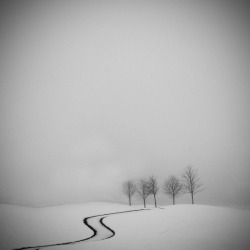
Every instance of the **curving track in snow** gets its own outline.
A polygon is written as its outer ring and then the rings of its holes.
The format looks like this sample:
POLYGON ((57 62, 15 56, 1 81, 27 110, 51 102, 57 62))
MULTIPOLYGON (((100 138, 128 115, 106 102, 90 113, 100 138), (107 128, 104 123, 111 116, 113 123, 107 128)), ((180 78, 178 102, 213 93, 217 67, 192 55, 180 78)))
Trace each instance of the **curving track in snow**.
POLYGON ((107 216, 124 213, 135 212, 148 210, 150 209, 138 209, 136 210, 130 210, 126 211, 109 213, 105 214, 91 216, 83 219, 83 223, 91 230, 92 230, 93 234, 89 237, 75 241, 66 242, 62 243, 48 244, 49 245, 34 246, 24 247, 13 249, 14 250, 28 250, 26 249, 35 250, 39 250, 43 248, 59 246, 71 245, 78 244, 84 242, 104 240, 112 237, 115 235, 115 231, 106 225, 103 221, 107 216))

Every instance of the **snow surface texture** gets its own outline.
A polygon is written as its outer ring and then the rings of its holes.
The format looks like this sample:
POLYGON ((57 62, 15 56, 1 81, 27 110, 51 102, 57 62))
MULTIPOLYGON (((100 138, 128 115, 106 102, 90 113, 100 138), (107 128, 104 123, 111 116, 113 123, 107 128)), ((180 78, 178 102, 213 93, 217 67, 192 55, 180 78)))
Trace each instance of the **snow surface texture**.
POLYGON ((131 208, 125 205, 106 203, 85 203, 87 204, 69 205, 46 208, 29 208, 10 205, 0 205, 0 223, 1 227, 0 236, 0 249, 6 250, 37 246, 53 245, 70 242, 73 244, 34 248, 32 249, 71 250, 86 249, 90 250, 123 249, 143 249, 145 250, 152 249, 156 250, 161 249, 177 250, 178 249, 207 250, 226 250, 235 249, 239 250, 250 249, 250 211, 220 207, 216 207, 200 205, 180 205, 161 207, 165 209, 159 209, 149 206, 150 210, 141 210, 142 206, 132 206, 131 208), (84 219, 87 220, 88 225, 84 224, 84 219))

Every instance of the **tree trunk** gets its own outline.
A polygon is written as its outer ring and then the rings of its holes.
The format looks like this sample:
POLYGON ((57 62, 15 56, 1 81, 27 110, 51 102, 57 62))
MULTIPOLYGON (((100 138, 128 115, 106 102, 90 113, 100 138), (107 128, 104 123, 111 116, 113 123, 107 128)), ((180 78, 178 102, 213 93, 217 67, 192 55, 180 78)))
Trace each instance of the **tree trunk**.
POLYGON ((155 207, 157 207, 156 197, 155 193, 154 195, 155 207))
POLYGON ((173 195, 173 205, 175 205, 175 197, 173 195))
POLYGON ((144 202, 144 208, 146 208, 146 206, 145 199, 143 200, 144 202))
POLYGON ((192 204, 194 204, 194 200, 193 193, 191 193, 192 200, 192 204))
POLYGON ((129 204, 131 207, 131 197, 129 195, 129 204))

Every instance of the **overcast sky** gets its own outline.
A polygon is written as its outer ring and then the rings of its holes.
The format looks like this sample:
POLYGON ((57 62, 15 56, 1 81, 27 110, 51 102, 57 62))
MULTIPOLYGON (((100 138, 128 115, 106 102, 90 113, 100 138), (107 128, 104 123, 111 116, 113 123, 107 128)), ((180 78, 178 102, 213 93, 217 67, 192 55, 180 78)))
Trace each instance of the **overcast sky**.
MULTIPOLYGON (((40 206, 89 201, 108 200, 120 202, 127 202, 121 193, 121 183, 128 179, 145 177, 154 174, 161 184, 170 174, 180 175, 186 165, 193 164, 207 189, 196 196, 196 203, 226 205, 250 206, 250 91, 249 8, 244 1, 165 1, 24 1, 1 2, 0 39, 0 120, 0 202, 40 206)), ((160 199, 161 204, 170 204, 171 200, 163 195, 160 199)), ((190 202, 189 196, 176 202, 190 202)))

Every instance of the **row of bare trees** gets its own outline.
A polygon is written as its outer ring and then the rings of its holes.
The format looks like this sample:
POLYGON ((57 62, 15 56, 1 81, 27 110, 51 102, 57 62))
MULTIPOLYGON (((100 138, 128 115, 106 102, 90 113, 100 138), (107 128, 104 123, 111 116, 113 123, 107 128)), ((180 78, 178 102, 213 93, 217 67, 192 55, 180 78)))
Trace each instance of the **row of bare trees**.
MULTIPOLYGON (((167 178, 162 187, 163 193, 170 197, 173 202, 173 206, 175 203, 175 199, 180 196, 187 193, 191 194, 192 204, 194 204, 194 197, 196 193, 201 191, 204 189, 202 184, 198 176, 198 170, 193 168, 192 166, 187 166, 182 174, 182 178, 179 178, 173 175, 167 178)), ((140 180, 136 183, 131 180, 126 181, 123 185, 123 193, 127 196, 129 201, 129 205, 131 206, 131 200, 133 195, 137 194, 143 201, 144 207, 146 207, 146 200, 148 196, 153 195, 154 199, 155 207, 157 207, 157 194, 160 189, 157 180, 155 176, 148 177, 150 178, 140 180)))

